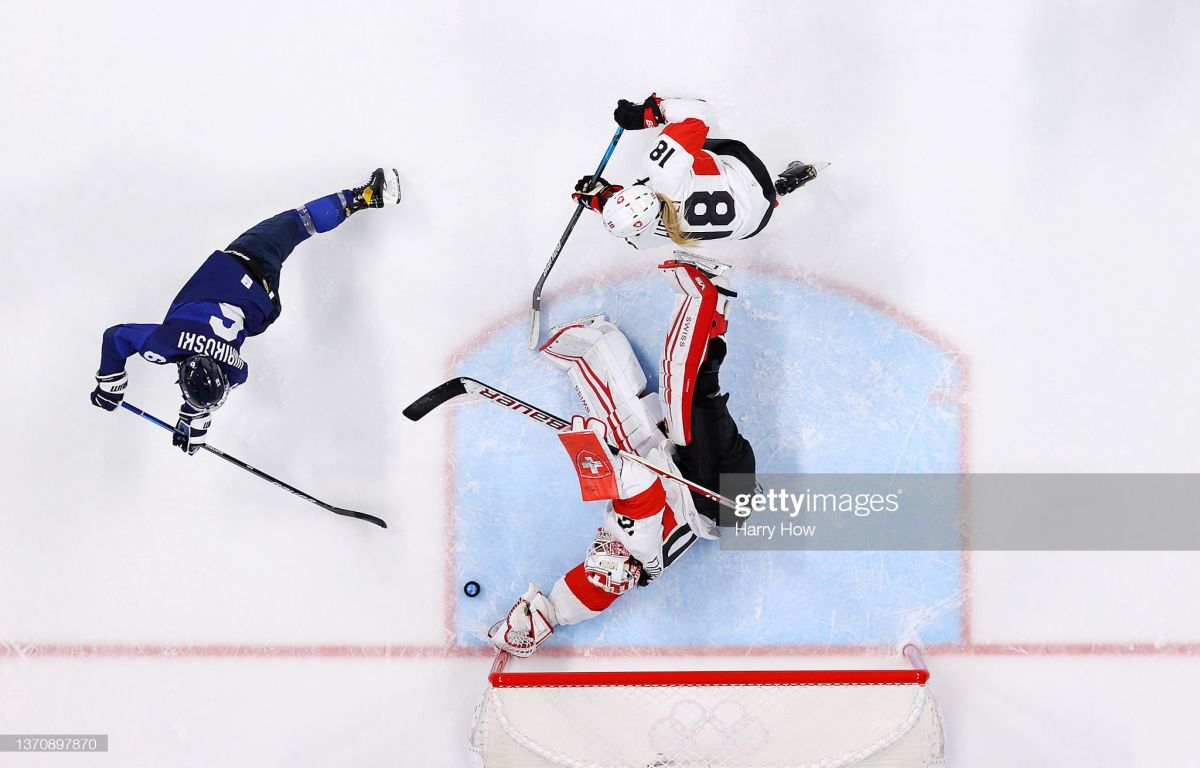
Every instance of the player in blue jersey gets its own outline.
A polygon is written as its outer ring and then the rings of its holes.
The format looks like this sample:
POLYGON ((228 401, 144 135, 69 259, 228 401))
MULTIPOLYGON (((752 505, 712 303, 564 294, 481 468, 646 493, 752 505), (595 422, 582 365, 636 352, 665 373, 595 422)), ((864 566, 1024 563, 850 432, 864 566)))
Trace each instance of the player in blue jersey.
POLYGON ((230 391, 247 380, 248 368, 239 351, 246 338, 263 333, 280 314, 279 281, 283 264, 296 246, 314 234, 332 230, 357 211, 398 203, 401 197, 396 170, 375 169, 366 185, 330 194, 260 222, 233 241, 226 249, 213 252, 174 298, 161 324, 123 324, 108 328, 103 335, 101 360, 90 402, 110 412, 118 408, 127 389, 126 359, 135 354, 154 364, 177 364, 183 401, 172 443, 190 455, 201 449, 211 422, 211 413, 223 404, 230 391))

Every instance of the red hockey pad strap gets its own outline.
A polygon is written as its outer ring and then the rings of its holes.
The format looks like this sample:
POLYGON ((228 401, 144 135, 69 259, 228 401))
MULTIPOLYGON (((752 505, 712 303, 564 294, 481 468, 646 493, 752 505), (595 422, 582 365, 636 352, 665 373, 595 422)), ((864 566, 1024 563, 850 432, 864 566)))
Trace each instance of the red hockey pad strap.
POLYGON ((608 450, 601 442, 597 434, 588 428, 580 431, 569 431, 559 432, 558 436, 571 459, 579 479, 582 499, 588 501, 615 499, 620 495, 615 472, 608 450))

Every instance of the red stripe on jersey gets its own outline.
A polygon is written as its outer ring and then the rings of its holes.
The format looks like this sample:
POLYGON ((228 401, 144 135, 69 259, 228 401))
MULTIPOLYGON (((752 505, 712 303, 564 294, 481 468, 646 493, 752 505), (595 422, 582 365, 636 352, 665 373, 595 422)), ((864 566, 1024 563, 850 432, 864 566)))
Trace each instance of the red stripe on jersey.
POLYGON ((666 541, 669 536, 678 526, 678 522, 672 509, 669 504, 664 506, 663 529, 663 540, 666 541))
POLYGON ((584 565, 581 563, 571 570, 563 577, 568 588, 583 605, 590 610, 598 612, 603 611, 615 601, 618 595, 612 594, 593 584, 587 579, 584 565))
POLYGON ((613 509, 616 514, 635 520, 645 519, 660 513, 666 505, 666 496, 665 491, 660 481, 656 480, 645 490, 630 498, 612 500, 613 509))
POLYGON ((711 155, 702 149, 710 128, 702 121, 696 118, 689 118, 681 122, 668 125, 661 133, 677 142, 693 156, 693 172, 698 175, 719 175, 719 168, 711 155))

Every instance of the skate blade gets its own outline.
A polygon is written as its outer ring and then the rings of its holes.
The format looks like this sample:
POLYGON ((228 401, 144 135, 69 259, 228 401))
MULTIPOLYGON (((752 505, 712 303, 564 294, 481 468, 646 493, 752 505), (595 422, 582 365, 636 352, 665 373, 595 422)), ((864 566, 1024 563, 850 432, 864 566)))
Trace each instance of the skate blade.
POLYGON ((398 173, 396 169, 386 169, 384 175, 384 181, 382 193, 382 197, 384 205, 396 205, 401 201, 402 195, 398 173))
POLYGON ((552 337, 560 331, 568 327, 589 326, 596 322, 606 320, 605 313, 596 313, 581 318, 554 326, 550 330, 550 336, 552 337))
POLYGON ((684 250, 675 250, 673 254, 675 260, 678 261, 691 264, 711 274, 717 278, 732 269, 731 265, 709 258, 700 256, 691 252, 684 250))

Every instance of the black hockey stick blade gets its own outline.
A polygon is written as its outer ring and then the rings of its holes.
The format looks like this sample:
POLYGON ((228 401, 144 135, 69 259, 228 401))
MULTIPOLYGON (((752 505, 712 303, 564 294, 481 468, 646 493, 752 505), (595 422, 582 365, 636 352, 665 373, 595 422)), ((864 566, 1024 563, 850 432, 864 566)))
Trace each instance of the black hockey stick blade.
POLYGON ((420 397, 403 410, 403 415, 413 421, 418 421, 432 411, 446 402, 457 397, 467 394, 464 378, 454 378, 443 383, 420 397))
POLYGON ((369 514, 346 509, 329 506, 326 508, 333 513, 358 519, 378 526, 385 529, 388 528, 387 523, 382 519, 369 514))
MULTIPOLYGON (((208 452, 261 479, 294 495, 333 513, 362 520, 386 529, 388 525, 382 519, 368 514, 336 507, 313 496, 211 445, 205 443, 202 447, 208 452)), ((120 406, 167 431, 174 432, 175 430, 171 425, 131 404, 123 401, 120 406)))

